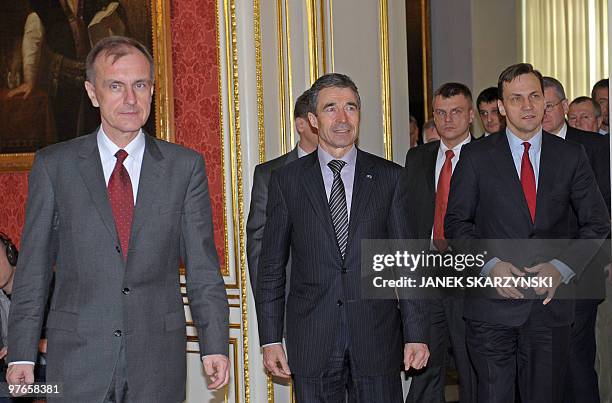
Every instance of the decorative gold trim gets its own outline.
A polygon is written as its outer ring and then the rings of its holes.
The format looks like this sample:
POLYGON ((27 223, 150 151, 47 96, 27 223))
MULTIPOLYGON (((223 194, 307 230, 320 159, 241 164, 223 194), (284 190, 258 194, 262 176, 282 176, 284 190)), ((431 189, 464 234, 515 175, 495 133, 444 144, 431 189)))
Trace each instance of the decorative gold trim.
POLYGON ((156 89, 155 93, 156 123, 156 132, 158 137, 171 142, 175 142, 174 127, 173 81, 172 76, 172 57, 171 38, 170 15, 170 7, 169 0, 153 0, 154 2, 152 9, 153 14, 152 18, 153 24, 153 44, 152 44, 155 63, 155 73, 156 89))
POLYGON ((421 34, 422 42, 421 46, 422 52, 422 71, 423 93, 424 112, 425 120, 429 119, 430 113, 429 111, 430 107, 430 101, 431 79, 429 66, 431 61, 430 50, 430 36, 429 23, 430 19, 429 0, 421 0, 421 34))
POLYGON ((323 74, 327 73, 327 57, 326 46, 325 23, 324 0, 319 0, 319 10, 320 14, 319 16, 320 20, 321 34, 321 38, 320 42, 321 46, 322 62, 323 74))
POLYGON ((335 73, 335 64, 334 41, 334 31, 333 26, 334 28, 333 11, 333 0, 328 0, 329 6, 329 22, 330 38, 330 42, 331 64, 331 71, 335 73))
POLYGON ((274 403, 275 401, 274 389, 274 385, 271 374, 270 376, 269 374, 267 377, 267 399, 268 403, 274 403))
POLYGON ((236 9, 235 0, 224 0, 224 8, 226 44, 226 52, 228 95, 228 101, 233 100, 233 108, 229 108, 230 122, 230 154, 232 158, 232 172, 231 176, 234 238, 236 261, 236 266, 239 270, 240 287, 242 298, 242 330, 243 352, 243 366, 245 403, 250 403, 250 395, 249 350, 248 342, 249 338, 248 327, 247 288, 246 270, 245 229, 243 182, 241 146, 241 134, 239 88, 237 34, 236 9), (231 32, 231 43, 228 37, 231 32), (230 83, 233 90, 230 92, 230 83))
POLYGON ((292 149, 296 143, 294 125, 295 125, 293 112, 294 108, 293 88, 292 65, 291 36, 290 22, 289 5, 289 0, 284 0, 285 10, 286 37, 287 57, 287 69, 289 106, 289 117, 290 123, 289 130, 290 144, 289 149, 292 149))
POLYGON ((314 83, 318 77, 318 55, 317 32, 316 15, 315 0, 306 0, 307 17, 308 25, 308 40, 309 62, 310 82, 310 86, 314 83))
POLYGON ((286 109, 285 86, 284 52, 283 29, 283 23, 282 0, 277 0, 276 4, 277 30, 277 57, 278 79, 279 124, 280 148, 281 154, 285 154, 287 152, 286 123, 286 109))
POLYGON ((381 77, 382 110, 383 120, 383 141, 385 154, 385 158, 389 160, 393 160, 392 127, 391 104, 390 70, 389 51, 389 38, 388 15, 388 0, 379 0, 380 34, 380 55, 381 77))
POLYGON ((266 159, 265 152, 265 133, 264 110, 264 99, 263 76, 262 53, 262 45, 260 0, 254 0, 254 32, 255 50, 256 72, 257 105, 258 137, 259 163, 263 163, 266 159))
MULTIPOLYGON (((219 103, 219 116, 221 163, 222 173, 221 177, 222 183, 222 191, 223 195, 222 200, 223 223, 224 229, 224 260, 225 264, 222 270, 222 276, 230 276, 229 265, 229 243, 228 236, 227 213, 226 175, 225 158, 225 137, 224 128, 223 105, 223 100, 220 98, 219 103)), ((217 59, 218 73, 218 93, 221 98, 222 91, 223 93, 222 84, 221 59, 220 33, 219 20, 219 9, 218 2, 216 2, 215 7, 216 19, 215 23, 216 27, 217 59)))
MULTIPOLYGON (((170 0, 151 0, 152 20, 152 54, 154 58, 155 76, 155 103, 156 131, 157 137, 174 143, 174 115, 171 36, 170 19, 170 0)), ((0 172, 28 171, 31 167, 34 159, 34 153, 13 153, 11 154, 0 154, 0 172)))

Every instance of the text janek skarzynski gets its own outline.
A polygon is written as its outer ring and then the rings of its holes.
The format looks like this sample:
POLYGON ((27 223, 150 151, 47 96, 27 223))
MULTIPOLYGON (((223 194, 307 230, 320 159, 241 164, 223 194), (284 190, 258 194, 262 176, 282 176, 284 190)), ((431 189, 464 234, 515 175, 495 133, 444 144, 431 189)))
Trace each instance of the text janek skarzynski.
MULTIPOLYGON (((471 276, 441 276, 431 272, 432 276, 422 276, 415 278, 400 275, 392 279, 387 279, 376 275, 372 280, 374 288, 469 288, 503 287, 528 288, 552 287, 552 278, 527 276, 523 277, 488 277, 479 275, 471 276)), ((459 273, 466 269, 483 267, 486 263, 485 256, 486 252, 481 254, 432 254, 423 252, 415 254, 404 251, 398 251, 392 254, 374 254, 372 260, 372 270, 377 273, 387 269, 394 269, 398 275, 397 269, 413 272, 420 268, 426 269, 430 268, 439 269, 453 269, 459 273)))

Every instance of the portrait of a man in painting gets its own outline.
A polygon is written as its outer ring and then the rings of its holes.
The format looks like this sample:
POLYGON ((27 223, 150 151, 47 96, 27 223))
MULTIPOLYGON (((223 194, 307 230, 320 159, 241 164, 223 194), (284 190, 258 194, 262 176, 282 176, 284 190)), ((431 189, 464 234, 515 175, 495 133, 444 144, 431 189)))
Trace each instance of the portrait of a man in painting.
MULTIPOLYGON (((149 0, 5 0, 0 3, 0 153, 30 153, 50 144, 71 139, 92 132, 99 124, 99 114, 91 104, 84 89, 85 73, 85 60, 89 51, 100 39, 112 35, 124 35, 133 37, 145 44, 152 50, 151 7, 149 0)), ((154 115, 147 124, 150 134, 154 134, 154 115)))

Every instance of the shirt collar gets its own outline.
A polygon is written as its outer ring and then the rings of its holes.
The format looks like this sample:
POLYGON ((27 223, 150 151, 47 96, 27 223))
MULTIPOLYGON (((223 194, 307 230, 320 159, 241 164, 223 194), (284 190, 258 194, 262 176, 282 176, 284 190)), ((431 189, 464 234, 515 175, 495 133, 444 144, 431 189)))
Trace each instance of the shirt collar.
POLYGON ((558 133, 552 133, 564 139, 566 138, 567 130, 567 124, 564 122, 563 126, 560 129, 558 133))
MULTIPOLYGON (((116 152, 121 149, 113 142, 110 139, 106 134, 101 125, 97 134, 97 141, 102 163, 115 157, 116 152)), ((128 159, 130 156, 134 157, 137 153, 144 151, 145 141, 143 130, 141 128, 137 135, 127 146, 123 148, 128 154, 128 159)))
MULTIPOLYGON (((322 147, 317 147, 317 153, 318 157, 321 167, 328 168, 328 163, 332 160, 339 158, 335 158, 324 150, 322 147)), ((357 150, 354 144, 353 144, 350 149, 343 157, 338 159, 344 161, 348 165, 355 165, 356 161, 357 154, 357 150)))
POLYGON ((300 147, 299 143, 298 142, 297 149, 298 158, 301 158, 309 154, 309 153, 304 150, 300 147))
POLYGON ((457 154, 461 149, 463 145, 468 144, 471 140, 471 133, 469 133, 467 137, 460 143, 451 149, 448 148, 445 143, 441 140, 440 141, 440 149, 442 153, 446 153, 447 150, 452 150, 457 154))
MULTIPOLYGON (((518 148, 522 149, 524 148, 522 144, 526 140, 523 140, 517 136, 511 131, 509 127, 506 127, 506 135, 509 142, 510 148, 518 149, 518 148)), ((531 144, 530 150, 536 152, 536 153, 540 151, 542 142, 542 128, 541 125, 538 131, 528 142, 531 144)))

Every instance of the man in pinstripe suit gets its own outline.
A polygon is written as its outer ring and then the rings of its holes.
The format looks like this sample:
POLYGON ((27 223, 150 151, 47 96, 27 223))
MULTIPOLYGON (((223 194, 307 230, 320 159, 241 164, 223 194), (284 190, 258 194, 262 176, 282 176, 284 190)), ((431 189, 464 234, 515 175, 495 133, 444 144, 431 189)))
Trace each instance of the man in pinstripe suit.
POLYGON ((265 367, 272 375, 293 379, 298 402, 345 402, 347 393, 349 402, 373 403, 402 402, 400 370, 407 367, 422 368, 428 360, 426 307, 420 302, 405 300, 366 300, 361 298, 360 283, 361 239, 403 238, 406 234, 405 218, 402 209, 405 194, 398 186, 401 170, 398 165, 357 149, 355 143, 358 135, 361 103, 356 86, 349 77, 341 74, 329 74, 319 78, 311 87, 309 121, 319 131, 319 146, 318 151, 273 172, 270 182, 266 224, 258 272, 256 299, 260 339, 263 349, 265 367), (285 310, 285 266, 291 249, 292 271, 286 308, 288 361, 281 343, 285 310))

